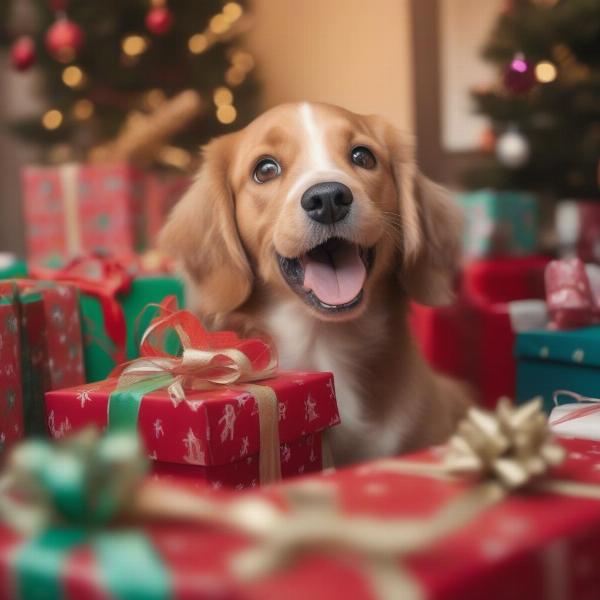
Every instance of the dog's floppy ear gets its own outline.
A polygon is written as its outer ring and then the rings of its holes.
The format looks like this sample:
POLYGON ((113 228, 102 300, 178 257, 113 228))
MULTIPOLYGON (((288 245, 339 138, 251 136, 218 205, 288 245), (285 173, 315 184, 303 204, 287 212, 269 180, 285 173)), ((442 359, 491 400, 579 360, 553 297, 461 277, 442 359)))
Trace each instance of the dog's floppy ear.
POLYGON ((383 126, 393 174, 396 184, 399 213, 401 221, 401 250, 399 258, 399 271, 400 281, 409 296, 417 302, 433 306, 449 303, 453 298, 455 276, 459 267, 463 218, 462 212, 446 190, 421 174, 416 165, 414 138, 387 123, 382 124, 380 119, 379 126, 383 126))
POLYGON ((249 297, 252 287, 253 275, 240 240, 235 219, 234 199, 227 181, 227 173, 233 141, 232 134, 215 139, 203 148, 203 163, 193 184, 173 210, 159 237, 159 246, 166 253, 180 261, 193 282, 197 285, 199 309, 204 315, 215 315, 230 312, 242 304, 249 297))

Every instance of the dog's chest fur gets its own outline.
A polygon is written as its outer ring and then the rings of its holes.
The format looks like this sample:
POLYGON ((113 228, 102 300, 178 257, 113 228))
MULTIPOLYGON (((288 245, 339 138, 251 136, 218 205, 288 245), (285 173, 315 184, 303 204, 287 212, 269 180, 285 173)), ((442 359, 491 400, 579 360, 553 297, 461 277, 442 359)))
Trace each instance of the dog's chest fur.
MULTIPOLYGON (((384 311, 372 312, 352 323, 325 323, 312 318, 294 302, 278 302, 271 307, 267 319, 267 327, 277 346, 281 368, 287 370, 331 371, 334 375, 336 391, 342 424, 330 432, 336 462, 346 462, 388 455, 401 449, 415 418, 415 402, 405 402, 400 384, 390 386, 391 393, 398 396, 397 400, 381 403, 388 406, 385 415, 378 414, 377 421, 370 419, 368 403, 372 392, 369 388, 373 376, 367 370, 368 356, 381 353, 381 345, 387 343, 390 333, 388 320, 384 311)), ((398 370, 397 365, 389 364, 390 373, 398 370)))

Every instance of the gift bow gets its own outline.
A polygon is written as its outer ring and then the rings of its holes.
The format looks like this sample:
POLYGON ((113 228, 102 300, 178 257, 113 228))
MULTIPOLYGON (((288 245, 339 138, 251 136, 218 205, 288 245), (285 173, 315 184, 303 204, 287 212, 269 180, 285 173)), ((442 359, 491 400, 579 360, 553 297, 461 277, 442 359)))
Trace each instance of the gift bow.
POLYGON ((39 266, 31 266, 30 273, 33 278, 74 284, 82 292, 98 299, 100 303, 106 331, 114 346, 113 358, 117 364, 121 363, 125 360, 127 332, 126 322, 122 307, 117 298, 117 294, 126 294, 130 291, 133 279, 132 275, 122 261, 97 253, 92 253, 73 259, 63 267, 59 269, 51 269, 39 266))
POLYGON ((201 390, 241 383, 247 383, 272 377, 276 374, 278 364, 277 357, 271 345, 260 339, 241 339, 233 332, 228 331, 210 332, 206 331, 197 317, 187 310, 176 310, 176 298, 170 296, 158 306, 160 312, 144 333, 140 345, 140 357, 117 368, 111 376, 119 376, 119 386, 127 386, 156 377, 168 375, 172 378, 168 386, 169 395, 176 406, 186 398, 185 390, 201 390), (183 349, 181 356, 170 355, 165 349, 168 332, 175 332, 183 349))

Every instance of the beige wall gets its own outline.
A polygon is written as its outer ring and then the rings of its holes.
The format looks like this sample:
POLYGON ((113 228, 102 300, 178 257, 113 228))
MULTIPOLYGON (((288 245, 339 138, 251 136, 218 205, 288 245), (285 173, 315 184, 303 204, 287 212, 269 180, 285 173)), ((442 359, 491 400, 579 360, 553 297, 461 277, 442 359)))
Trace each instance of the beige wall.
POLYGON ((401 128, 413 129, 413 98, 409 0, 252 0, 255 21, 254 28, 249 37, 249 43, 256 56, 259 67, 258 75, 264 88, 263 97, 265 108, 282 102, 297 100, 325 101, 341 105, 358 112, 384 114, 401 128))

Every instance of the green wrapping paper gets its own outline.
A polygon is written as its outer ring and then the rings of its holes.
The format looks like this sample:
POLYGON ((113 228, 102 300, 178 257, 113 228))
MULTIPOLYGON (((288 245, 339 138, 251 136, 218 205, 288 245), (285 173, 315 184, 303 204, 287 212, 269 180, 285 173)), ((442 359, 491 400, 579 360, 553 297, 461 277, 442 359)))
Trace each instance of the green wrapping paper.
MULTIPOLYGON (((158 311, 157 307, 144 310, 148 304, 159 304, 166 297, 172 295, 176 296, 180 307, 184 305, 184 287, 180 280, 172 276, 135 277, 129 294, 119 297, 124 313, 127 329, 126 358, 131 360, 137 357, 140 337, 158 311)), ((84 349, 86 376, 88 383, 105 379, 116 365, 112 355, 113 345, 105 330, 102 311, 99 300, 89 295, 83 295, 81 299, 82 320, 84 337, 84 349)))

